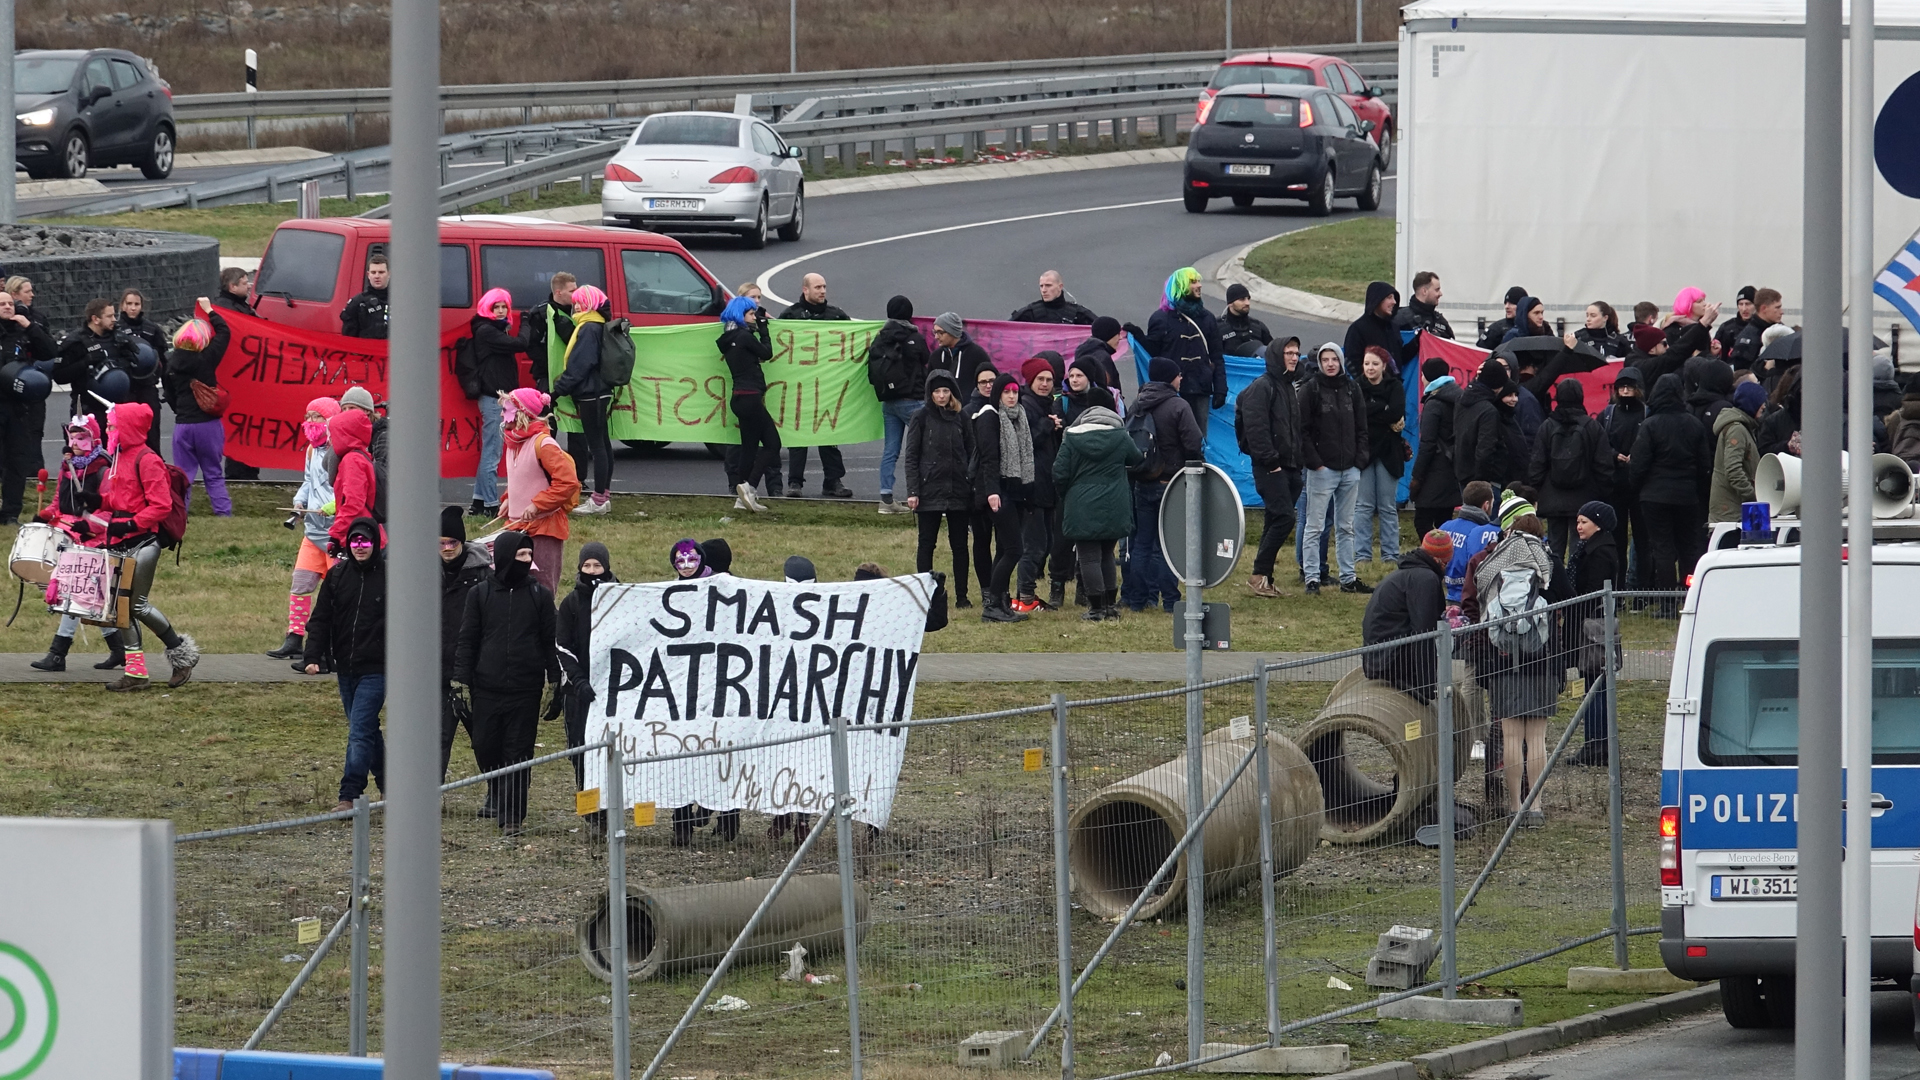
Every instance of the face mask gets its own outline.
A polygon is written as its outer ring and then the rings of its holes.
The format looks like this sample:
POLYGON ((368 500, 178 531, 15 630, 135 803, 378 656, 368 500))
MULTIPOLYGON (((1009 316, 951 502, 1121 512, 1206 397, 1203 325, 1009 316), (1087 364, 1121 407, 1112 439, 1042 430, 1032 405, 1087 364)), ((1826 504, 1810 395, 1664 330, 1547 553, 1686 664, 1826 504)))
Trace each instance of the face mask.
POLYGON ((687 552, 677 552, 674 556, 674 564, 676 571, 680 577, 685 578, 695 575, 700 567, 700 557, 697 553, 689 551, 687 552))
POLYGON ((69 434, 68 439, 68 445, 76 454, 83 455, 91 453, 95 448, 95 444, 91 434, 77 431, 69 434))
POLYGON ((119 443, 117 426, 109 421, 106 447, 110 454, 117 454, 119 447, 119 443))
POLYGON ((328 429, 326 421, 319 421, 307 420, 302 423, 303 432, 309 444, 317 447, 326 445, 328 438, 328 429))

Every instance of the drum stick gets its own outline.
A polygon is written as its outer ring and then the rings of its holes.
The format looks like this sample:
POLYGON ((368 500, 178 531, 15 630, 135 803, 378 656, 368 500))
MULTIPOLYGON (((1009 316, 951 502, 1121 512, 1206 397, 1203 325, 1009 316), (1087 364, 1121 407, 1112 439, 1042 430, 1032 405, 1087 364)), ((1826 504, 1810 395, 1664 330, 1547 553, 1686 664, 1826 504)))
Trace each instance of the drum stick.
POLYGON ((42 507, 42 502, 48 476, 48 472, 44 467, 38 470, 36 481, 36 502, 35 517, 38 517, 42 507))

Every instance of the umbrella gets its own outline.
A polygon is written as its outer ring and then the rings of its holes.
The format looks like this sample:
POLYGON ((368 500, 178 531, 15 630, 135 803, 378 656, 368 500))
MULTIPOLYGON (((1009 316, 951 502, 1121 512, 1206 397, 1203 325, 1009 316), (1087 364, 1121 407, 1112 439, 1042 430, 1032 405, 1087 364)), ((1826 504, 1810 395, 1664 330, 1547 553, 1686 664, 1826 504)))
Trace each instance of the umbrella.
POLYGON ((1798 362, 1802 360, 1802 334, 1799 330, 1777 338, 1763 348, 1758 358, 1761 361, 1787 361, 1798 362))

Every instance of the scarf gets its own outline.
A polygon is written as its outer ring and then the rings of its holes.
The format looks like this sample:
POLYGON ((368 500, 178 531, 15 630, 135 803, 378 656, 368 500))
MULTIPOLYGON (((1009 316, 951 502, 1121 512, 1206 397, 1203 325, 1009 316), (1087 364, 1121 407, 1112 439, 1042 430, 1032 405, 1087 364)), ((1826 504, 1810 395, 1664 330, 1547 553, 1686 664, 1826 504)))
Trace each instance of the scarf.
POLYGON ((584 324, 591 323, 605 324, 607 320, 596 310, 575 313, 572 317, 574 331, 568 342, 563 358, 563 364, 571 359, 571 354, 578 339, 580 329, 584 324))
POLYGON ((1000 419, 1001 475, 1029 484, 1033 482, 1035 474, 1031 432, 1024 408, 1018 404, 1012 407, 997 407, 1000 419))

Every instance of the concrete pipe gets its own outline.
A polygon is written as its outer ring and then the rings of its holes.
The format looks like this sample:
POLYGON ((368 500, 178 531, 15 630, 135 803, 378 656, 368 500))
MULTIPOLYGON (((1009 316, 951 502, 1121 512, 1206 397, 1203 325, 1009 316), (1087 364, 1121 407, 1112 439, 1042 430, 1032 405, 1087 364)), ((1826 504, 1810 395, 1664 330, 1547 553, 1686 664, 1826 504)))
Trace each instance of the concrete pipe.
MULTIPOLYGON (((1303 734, 1300 741, 1320 781, 1326 804, 1321 837, 1337 845, 1406 839, 1424 821, 1422 815, 1435 796, 1438 774, 1437 722, 1434 708, 1384 682, 1369 679, 1357 668, 1338 680, 1321 712, 1303 734)), ((1460 661, 1455 663, 1455 779, 1464 773, 1474 741, 1484 739, 1487 724, 1485 698, 1460 661)))
MULTIPOLYGON (((770 878, 660 889, 628 885, 626 903, 629 980, 644 980, 662 972, 681 972, 714 967, 777 880, 770 878)), ((772 962, 797 941, 807 949, 811 961, 838 954, 843 939, 839 874, 792 877, 735 960, 735 965, 772 962)), ((611 983, 610 934, 606 897, 603 892, 593 909, 579 919, 575 935, 584 964, 598 977, 611 983)), ((864 890, 856 888, 857 941, 868 933, 868 902, 864 890)))
MULTIPOLYGON (((1105 919, 1123 915, 1187 829, 1187 763, 1184 755, 1105 788, 1076 810, 1069 821, 1069 854, 1075 889, 1084 908, 1105 919)), ((1316 846, 1321 830, 1322 801, 1319 781, 1304 753, 1291 741, 1270 730, 1268 738, 1275 869, 1282 874, 1302 865, 1316 846)), ((1255 765, 1250 764, 1209 819, 1203 836, 1207 896, 1219 895, 1259 877, 1259 804, 1255 765)), ((1203 738, 1203 770, 1209 799, 1253 746, 1252 737, 1235 741, 1223 727, 1203 738)), ((1136 917, 1150 918, 1184 908, 1187 859, 1183 856, 1136 917)))

